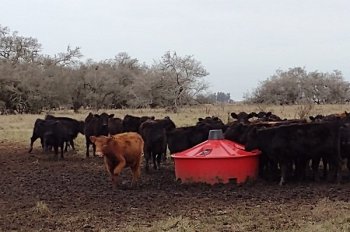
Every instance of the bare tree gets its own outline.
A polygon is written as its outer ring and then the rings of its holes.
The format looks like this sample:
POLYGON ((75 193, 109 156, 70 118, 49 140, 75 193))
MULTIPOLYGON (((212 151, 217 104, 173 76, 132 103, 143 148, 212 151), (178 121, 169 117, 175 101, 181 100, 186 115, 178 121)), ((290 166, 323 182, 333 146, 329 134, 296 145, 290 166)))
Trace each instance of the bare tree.
POLYGON ((38 43, 37 39, 30 37, 19 36, 17 30, 11 33, 9 28, 0 26, 0 57, 9 61, 14 65, 18 63, 25 62, 34 62, 38 56, 41 49, 41 44, 38 43))
POLYGON ((304 68, 296 67, 297 68, 292 68, 286 71, 281 70, 277 70, 275 74, 263 82, 260 82, 258 87, 250 94, 245 95, 246 101, 255 103, 282 104, 304 104, 304 102, 312 102, 317 104, 334 103, 342 103, 348 100, 349 98, 350 87, 348 82, 344 81, 343 77, 341 72, 337 71, 330 73, 324 73, 316 71, 308 72, 304 68))
POLYGON ((66 49, 66 52, 61 52, 53 56, 45 55, 41 55, 39 61, 40 64, 47 68, 47 67, 62 66, 70 66, 80 63, 79 59, 83 56, 82 55, 80 51, 80 47, 76 47, 73 49, 68 45, 66 49))
POLYGON ((176 52, 172 52, 168 51, 163 55, 159 64, 165 78, 167 78, 169 83, 174 87, 172 92, 174 108, 177 109, 179 105, 184 104, 181 101, 182 97, 186 95, 194 96, 200 93, 204 90, 208 88, 207 84, 201 79, 209 74, 202 65, 202 64, 191 56, 187 55, 188 56, 182 57, 178 56, 176 52))

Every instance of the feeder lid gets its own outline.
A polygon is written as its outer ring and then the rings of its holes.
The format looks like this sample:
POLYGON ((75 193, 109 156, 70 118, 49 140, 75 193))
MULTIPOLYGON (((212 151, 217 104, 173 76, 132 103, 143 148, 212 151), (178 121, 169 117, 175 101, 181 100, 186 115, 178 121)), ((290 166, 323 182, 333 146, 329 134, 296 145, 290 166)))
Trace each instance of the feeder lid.
POLYGON ((246 151, 244 146, 229 140, 223 139, 210 139, 203 142, 191 148, 181 152, 176 153, 171 156, 174 158, 201 158, 199 159, 206 158, 236 158, 244 156, 252 156, 259 155, 261 152, 258 150, 254 150, 250 152, 246 151))
POLYGON ((215 140, 224 139, 223 131, 220 129, 214 129, 216 130, 211 130, 209 131, 208 140, 215 140))

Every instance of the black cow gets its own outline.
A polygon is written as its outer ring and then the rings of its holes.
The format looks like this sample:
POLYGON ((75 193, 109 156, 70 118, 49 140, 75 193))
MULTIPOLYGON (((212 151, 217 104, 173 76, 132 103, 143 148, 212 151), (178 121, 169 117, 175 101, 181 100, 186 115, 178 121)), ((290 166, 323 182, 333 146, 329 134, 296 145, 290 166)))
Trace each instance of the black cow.
MULTIPOLYGON (((309 117, 312 122, 335 122, 340 124, 341 125, 340 130, 340 150, 341 156, 343 159, 347 159, 347 166, 350 171, 350 118, 350 114, 346 111, 342 112, 344 113, 338 113, 326 115, 323 115, 319 114, 315 116, 311 116, 309 117)), ((325 156, 322 158, 324 169, 323 177, 327 177, 327 168, 328 162, 325 156)), ((313 160, 314 164, 320 163, 320 159, 313 160)))
POLYGON ((217 120, 213 120, 216 122, 204 121, 200 119, 195 126, 181 127, 172 130, 167 133, 167 137, 168 141, 167 140, 169 150, 171 154, 179 152, 190 148, 198 144, 207 140, 210 130, 219 129, 225 130, 225 125, 221 122, 217 120))
MULTIPOLYGON (((249 132, 254 129, 257 128, 266 128, 274 126, 275 124, 268 123, 264 123, 260 122, 261 123, 251 123, 247 124, 241 123, 235 123, 230 125, 226 130, 224 134, 224 138, 243 145, 246 145, 248 138, 249 132)), ((278 170, 277 165, 277 163, 270 159, 269 158, 264 152, 262 152, 259 157, 259 176, 263 178, 268 178, 266 179, 270 180, 274 179, 278 170)))
POLYGON ((43 149, 44 147, 43 138, 44 132, 42 124, 45 120, 41 119, 36 119, 34 126, 32 135, 31 137, 30 148, 28 152, 29 153, 31 153, 33 149, 33 145, 35 141, 39 138, 40 138, 41 144, 43 149))
POLYGON ((140 125, 139 133, 140 133, 144 141, 144 153, 146 164, 146 171, 150 170, 149 169, 149 161, 151 157, 153 160, 153 166, 155 170, 160 167, 161 158, 166 156, 167 142, 167 132, 172 131, 176 127, 173 121, 169 117, 165 117, 164 119, 151 120, 151 119, 147 120, 140 125))
POLYGON ((340 131, 340 143, 341 155, 343 159, 347 159, 347 167, 350 172, 350 123, 344 123, 341 128, 340 131))
POLYGON ((67 131, 70 136, 70 141, 67 142, 65 147, 65 151, 67 151, 67 150, 68 142, 74 151, 75 149, 74 144, 74 140, 78 135, 78 133, 80 133, 84 135, 84 121, 80 121, 67 117, 58 117, 51 115, 46 115, 45 120, 57 120, 61 122, 65 126, 67 131))
POLYGON ((114 114, 107 115, 109 114, 105 113, 99 114, 101 115, 89 113, 85 120, 85 129, 84 133, 86 138, 86 157, 89 157, 89 148, 90 144, 92 144, 93 148, 93 156, 95 156, 96 148, 95 144, 92 143, 90 139, 90 136, 98 136, 103 135, 108 136, 109 131, 108 130, 108 124, 109 118, 113 118, 114 114))
POLYGON ((214 116, 210 117, 205 117, 204 119, 202 118, 198 118, 198 123, 197 121, 196 125, 200 125, 205 124, 209 126, 214 129, 219 129, 223 130, 223 133, 227 128, 227 127, 220 118, 216 117, 217 116, 214 116))
POLYGON ((259 118, 256 120, 261 121, 282 121, 282 119, 278 116, 272 113, 273 112, 268 112, 260 111, 259 113, 255 114, 255 117, 259 118))
POLYGON ((249 114, 245 112, 241 112, 237 114, 233 112, 232 111, 231 116, 232 118, 237 120, 237 122, 245 123, 249 123, 249 119, 257 116, 258 115, 254 112, 249 113, 249 114))
MULTIPOLYGON (((300 124, 293 124, 263 129, 257 129, 255 128, 249 133, 246 145, 246 150, 260 149, 264 153, 271 159, 280 164, 281 174, 280 185, 284 184, 287 177, 288 167, 292 167, 292 162, 294 161, 296 165, 296 173, 302 176, 304 175, 307 160, 316 157, 325 156, 330 163, 330 168, 333 172, 333 177, 340 178, 339 171, 341 167, 341 161, 339 147, 339 131, 340 125, 337 123, 302 123, 300 124)), ((317 175, 318 171, 318 166, 313 166, 314 175, 317 175)))
POLYGON ((66 142, 71 141, 72 137, 70 133, 70 129, 62 121, 56 120, 47 120, 37 119, 34 127, 33 134, 31 138, 31 147, 29 151, 30 153, 32 150, 33 144, 36 139, 39 138, 41 139, 43 148, 47 152, 51 146, 53 147, 55 152, 55 156, 58 157, 58 148, 61 148, 61 158, 63 159, 64 158, 63 154, 63 150, 64 142, 66 142))
POLYGON ((343 121, 348 121, 350 116, 350 114, 349 113, 345 111, 344 113, 324 115, 319 114, 315 116, 310 116, 309 119, 314 122, 334 121, 342 120, 343 121))
POLYGON ((141 124, 142 123, 149 119, 155 120, 153 119, 156 119, 152 116, 153 117, 143 116, 141 117, 129 115, 128 114, 124 116, 123 121, 123 128, 124 132, 139 132, 139 128, 141 124))
POLYGON ((119 118, 110 117, 108 120, 108 131, 110 135, 113 135, 121 133, 124 131, 123 128, 123 120, 119 118))

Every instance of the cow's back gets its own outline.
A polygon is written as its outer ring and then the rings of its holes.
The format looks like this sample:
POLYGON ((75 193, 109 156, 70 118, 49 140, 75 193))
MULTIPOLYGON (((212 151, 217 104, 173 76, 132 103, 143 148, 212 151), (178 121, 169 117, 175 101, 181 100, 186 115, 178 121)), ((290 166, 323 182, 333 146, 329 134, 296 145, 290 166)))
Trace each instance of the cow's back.
POLYGON ((165 129, 162 124, 156 121, 152 120, 149 120, 142 123, 139 130, 141 135, 143 139, 146 144, 151 145, 155 143, 166 143, 166 136, 165 129))
POLYGON ((118 118, 109 118, 108 121, 108 131, 110 135, 115 135, 123 132, 123 123, 122 119, 118 118))
POLYGON ((142 153, 143 153, 144 142, 142 138, 138 133, 134 132, 126 132, 124 133, 123 133, 112 136, 114 141, 116 142, 115 152, 119 154, 124 156, 128 164, 136 162, 140 162, 142 153))

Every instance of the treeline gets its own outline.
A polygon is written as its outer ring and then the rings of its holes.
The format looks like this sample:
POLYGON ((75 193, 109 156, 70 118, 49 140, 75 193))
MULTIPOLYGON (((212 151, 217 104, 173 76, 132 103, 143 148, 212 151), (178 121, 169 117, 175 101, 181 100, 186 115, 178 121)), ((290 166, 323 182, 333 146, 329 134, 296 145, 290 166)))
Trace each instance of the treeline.
MULTIPOLYGON (((199 61, 192 56, 178 56, 176 52, 166 52, 161 58, 150 65, 145 64, 123 52, 118 54, 113 58, 101 61, 88 60, 82 61, 82 55, 79 47, 72 48, 68 46, 66 51, 58 53, 53 56, 42 54, 41 45, 36 38, 20 36, 17 32, 11 32, 9 28, 0 25, 0 113, 39 113, 44 110, 67 108, 71 108, 77 111, 84 106, 97 110, 104 108, 128 108, 163 107, 175 112, 180 106, 188 104, 221 103, 232 103, 229 93, 218 92, 210 94, 206 93, 208 86, 203 77, 209 74, 199 61)), ((309 103, 322 104, 345 103, 350 99, 350 85, 344 78, 340 71, 334 71, 330 73, 315 72, 307 72, 305 68, 297 67, 286 70, 277 70, 273 76, 259 83, 257 88, 243 96, 246 103, 283 104, 302 104, 309 103)))
POLYGON ((198 103, 197 97, 207 89, 208 85, 203 79, 208 73, 201 63, 192 56, 179 56, 174 52, 167 52, 157 61, 151 65, 147 65, 130 56, 126 53, 119 53, 114 58, 96 62, 92 60, 81 61, 82 55, 79 47, 73 48, 68 46, 66 51, 50 56, 41 53, 41 44, 34 38, 21 36, 16 32, 11 32, 9 28, 0 26, 0 112, 38 113, 45 109, 53 109, 63 107, 69 107, 77 111, 82 107, 90 107, 97 110, 101 108, 117 108, 130 107, 134 108, 145 107, 167 107, 175 112, 180 105, 198 103))
POLYGON ((246 94, 244 97, 246 102, 251 103, 278 104, 303 104, 307 103, 318 104, 341 104, 349 102, 350 98, 350 83, 344 80, 344 78, 341 72, 336 70, 330 73, 325 73, 317 71, 307 72, 305 68, 298 67, 294 68, 290 68, 288 71, 277 70, 275 74, 263 82, 259 83, 258 87, 251 92, 246 94))

